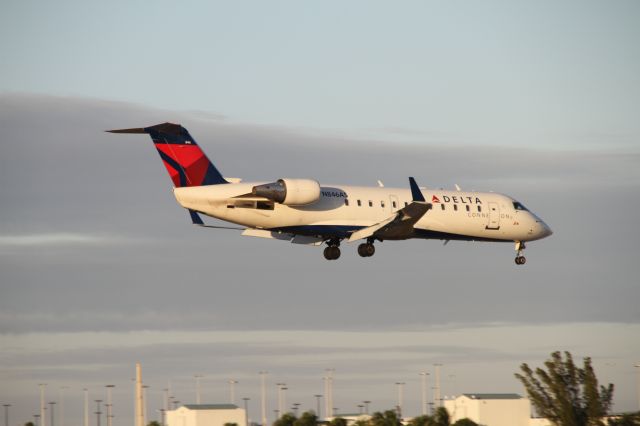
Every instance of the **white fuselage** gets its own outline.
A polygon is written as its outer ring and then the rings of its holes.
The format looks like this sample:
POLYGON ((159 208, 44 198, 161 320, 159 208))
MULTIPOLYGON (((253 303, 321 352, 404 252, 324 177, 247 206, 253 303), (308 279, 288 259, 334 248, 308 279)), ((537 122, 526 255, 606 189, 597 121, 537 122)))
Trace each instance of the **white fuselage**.
MULTIPOLYGON (((294 230, 298 233, 321 236, 325 231, 332 232, 343 230, 347 232, 374 225, 388 218, 396 211, 413 202, 410 189, 381 187, 364 187, 340 185, 321 186, 321 196, 317 202, 303 206, 289 206, 277 203, 266 203, 255 197, 250 196, 253 187, 265 182, 243 183, 175 188, 174 193, 179 204, 184 207, 219 219, 252 228, 270 230, 294 230)), ((422 238, 508 241, 530 241, 546 237, 552 233, 549 227, 538 217, 524 208, 516 208, 515 200, 505 195, 495 193, 452 191, 421 189, 426 201, 433 206, 414 226, 416 233, 411 237, 422 238)))

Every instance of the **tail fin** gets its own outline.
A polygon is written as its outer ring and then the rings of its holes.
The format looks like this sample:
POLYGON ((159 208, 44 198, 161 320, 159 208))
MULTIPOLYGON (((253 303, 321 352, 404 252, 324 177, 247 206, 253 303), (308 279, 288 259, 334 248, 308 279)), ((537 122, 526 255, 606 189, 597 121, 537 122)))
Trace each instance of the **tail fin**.
POLYGON ((112 133, 145 133, 150 135, 159 154, 173 182, 175 187, 184 187, 223 184, 228 183, 200 148, 185 128, 180 125, 171 123, 164 123, 144 128, 137 128, 113 130, 106 131, 112 133))

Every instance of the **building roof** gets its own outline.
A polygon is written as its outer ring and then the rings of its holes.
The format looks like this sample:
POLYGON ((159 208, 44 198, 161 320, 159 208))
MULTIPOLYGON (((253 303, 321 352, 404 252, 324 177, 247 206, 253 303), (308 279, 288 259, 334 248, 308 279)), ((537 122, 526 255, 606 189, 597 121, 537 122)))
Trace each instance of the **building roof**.
POLYGON ((472 399, 489 400, 502 400, 506 399, 508 400, 515 399, 519 399, 523 398, 519 395, 514 393, 466 393, 462 395, 472 399))
POLYGON ((238 406, 231 404, 184 404, 183 407, 192 410, 222 410, 237 409, 238 406))

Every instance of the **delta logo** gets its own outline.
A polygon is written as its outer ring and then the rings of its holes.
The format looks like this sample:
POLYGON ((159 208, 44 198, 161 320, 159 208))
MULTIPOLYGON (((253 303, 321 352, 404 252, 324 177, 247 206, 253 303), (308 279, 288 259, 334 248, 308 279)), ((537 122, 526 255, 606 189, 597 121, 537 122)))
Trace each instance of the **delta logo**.
POLYGON ((432 195, 431 202, 434 203, 443 203, 441 202, 447 203, 454 202, 452 203, 471 204, 482 204, 482 201, 478 197, 464 196, 453 196, 441 195, 442 201, 437 195, 432 195))

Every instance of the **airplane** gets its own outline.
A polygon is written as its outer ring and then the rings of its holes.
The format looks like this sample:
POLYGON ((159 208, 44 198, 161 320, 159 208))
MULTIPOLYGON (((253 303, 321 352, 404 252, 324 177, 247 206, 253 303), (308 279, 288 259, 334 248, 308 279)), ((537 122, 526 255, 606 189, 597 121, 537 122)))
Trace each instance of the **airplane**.
POLYGON ((178 204, 188 210, 193 224, 210 228, 243 230, 242 235, 288 241, 292 243, 318 246, 326 243, 323 256, 328 260, 336 260, 341 256, 340 245, 342 241, 360 242, 356 251, 362 257, 372 257, 375 252, 374 243, 388 240, 427 239, 451 240, 497 242, 515 242, 515 262, 518 266, 525 264, 526 260, 522 254, 526 243, 550 236, 552 232, 547 224, 518 201, 506 195, 492 192, 464 192, 456 184, 456 191, 435 190, 419 187, 414 178, 409 176, 409 188, 389 188, 380 183, 377 187, 337 185, 322 185, 314 179, 282 178, 272 182, 244 182, 237 178, 225 178, 207 157, 187 130, 179 124, 163 123, 148 127, 110 130, 106 132, 122 134, 149 134, 173 182, 173 192, 178 204), (240 227, 205 225, 200 214, 242 226, 240 227))

